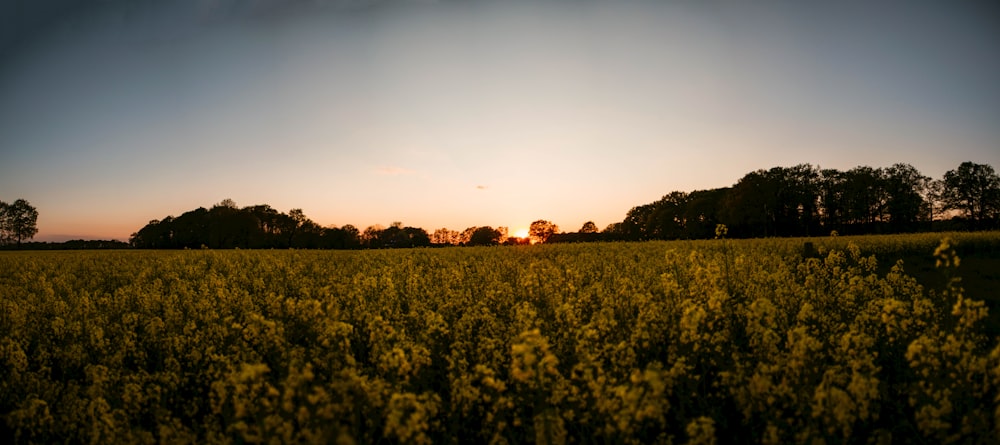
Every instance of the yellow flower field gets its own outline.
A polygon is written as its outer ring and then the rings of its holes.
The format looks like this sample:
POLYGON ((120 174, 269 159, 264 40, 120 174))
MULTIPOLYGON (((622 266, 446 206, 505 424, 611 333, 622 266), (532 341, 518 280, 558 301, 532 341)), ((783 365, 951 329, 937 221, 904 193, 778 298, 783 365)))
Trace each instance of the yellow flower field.
POLYGON ((996 301, 997 294, 977 295, 963 290, 963 248, 986 260, 1000 256, 1000 233, 590 244, 358 251, 156 251, 0 252, 0 437, 6 443, 804 443, 997 443, 1000 431, 1000 346, 983 300, 996 301), (933 264, 934 286, 923 285, 895 260, 916 251, 933 264))

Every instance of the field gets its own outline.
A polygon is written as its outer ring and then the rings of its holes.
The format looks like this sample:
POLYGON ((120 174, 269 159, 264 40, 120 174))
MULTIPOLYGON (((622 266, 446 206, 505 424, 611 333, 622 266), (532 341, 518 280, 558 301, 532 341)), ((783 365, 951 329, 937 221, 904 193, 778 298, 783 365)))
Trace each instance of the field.
POLYGON ((997 443, 1000 436, 1000 294, 1000 233, 876 236, 360 251, 228 251, 0 252, 0 438, 5 443, 653 443, 997 443))

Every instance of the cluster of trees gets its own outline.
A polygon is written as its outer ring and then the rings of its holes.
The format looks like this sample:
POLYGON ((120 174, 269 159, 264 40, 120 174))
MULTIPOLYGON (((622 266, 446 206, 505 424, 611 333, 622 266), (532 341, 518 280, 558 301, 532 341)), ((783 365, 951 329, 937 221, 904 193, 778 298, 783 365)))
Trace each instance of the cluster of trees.
POLYGON ((689 192, 672 192, 655 202, 631 208, 622 222, 609 225, 602 234, 603 239, 635 240, 712 238, 717 224, 727 225, 731 237, 806 236, 835 232, 843 234, 894 233, 932 230, 934 222, 950 217, 946 227, 957 229, 984 229, 997 227, 1000 219, 1000 178, 991 166, 966 162, 948 172, 939 180, 933 180, 906 163, 886 168, 857 167, 847 171, 823 169, 807 164, 750 172, 731 187, 689 192))
POLYGON ((323 227, 307 218, 300 208, 283 214, 265 204, 240 208, 227 199, 209 209, 201 208, 173 217, 152 221, 130 237, 129 244, 140 248, 302 248, 339 249, 429 247, 452 245, 486 245, 597 241, 606 240, 702 239, 715 237, 718 224, 726 225, 729 237, 810 236, 836 233, 849 234, 914 232, 936 229, 995 229, 1000 221, 1000 178, 991 166, 966 162, 937 181, 925 176, 907 163, 884 168, 861 166, 846 171, 823 169, 807 164, 749 172, 731 187, 686 192, 674 191, 655 202, 633 207, 622 222, 610 224, 603 232, 590 220, 575 232, 561 232, 557 225, 544 219, 532 222, 527 239, 509 236, 507 227, 475 226, 460 232, 441 227, 432 233, 394 221, 388 228, 376 224, 362 231, 353 226, 323 227))
POLYGON ((208 209, 199 208, 180 215, 152 221, 130 237, 129 244, 134 247, 167 249, 176 248, 293 248, 326 249, 389 248, 429 247, 448 245, 477 245, 526 244, 528 240, 508 236, 508 229, 504 227, 494 228, 489 226, 471 227, 460 232, 442 228, 431 234, 421 228, 405 226, 397 221, 386 227, 374 225, 362 231, 350 224, 340 227, 323 227, 306 217, 301 209, 293 209, 286 214, 278 211, 267 205, 257 205, 240 208, 229 198, 208 209))
POLYGON ((286 214, 278 211, 267 205, 257 205, 240 208, 229 198, 208 209, 202 207, 185 213, 177 217, 169 216, 161 220, 153 220, 129 238, 129 243, 132 247, 165 249, 176 248, 306 248, 347 249, 360 247, 358 230, 350 225, 339 228, 324 228, 307 218, 301 209, 293 209, 286 214))
POLYGON ((33 238, 37 231, 37 222, 38 212, 29 202, 23 199, 18 199, 11 203, 0 201, 0 246, 12 245, 20 249, 23 241, 33 238))

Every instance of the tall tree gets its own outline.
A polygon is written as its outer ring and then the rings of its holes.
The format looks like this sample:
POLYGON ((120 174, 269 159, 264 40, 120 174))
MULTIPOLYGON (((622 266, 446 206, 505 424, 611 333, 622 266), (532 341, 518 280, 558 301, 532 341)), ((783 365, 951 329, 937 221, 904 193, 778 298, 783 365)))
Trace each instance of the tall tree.
POLYGON ((602 238, 606 240, 623 240, 628 239, 625 232, 624 224, 621 222, 615 222, 607 225, 602 232, 602 238))
POLYGON ((436 229, 431 236, 431 242, 434 244, 438 244, 445 245, 443 244, 454 245, 459 243, 460 233, 456 231, 445 228, 436 229))
POLYGON ((686 223, 685 214, 685 210, 688 200, 688 194, 683 192, 675 191, 664 196, 659 200, 652 204, 653 208, 652 213, 646 222, 647 226, 646 232, 650 234, 653 239, 677 239, 682 237, 686 223))
POLYGON ((475 229, 471 234, 467 245, 472 246, 483 246, 496 245, 501 242, 501 231, 494 229, 489 226, 483 226, 475 229))
POLYGON ((696 239, 712 238, 716 227, 720 222, 718 214, 722 206, 722 202, 729 188, 707 190, 698 190, 689 194, 684 210, 685 230, 685 238, 696 239))
POLYGON ((496 231, 500 234, 499 239, 499 243, 502 244, 509 238, 510 238, 509 229, 507 226, 500 226, 496 228, 496 231))
POLYGON ((592 234, 598 232, 598 228, 593 221, 586 221, 583 225, 579 231, 579 233, 586 234, 592 234))
POLYGON ((551 222, 546 220, 535 220, 529 227, 529 236, 536 242, 544 243, 554 234, 559 230, 558 226, 551 222))
POLYGON ((145 226, 135 233, 131 235, 129 242, 133 247, 140 248, 162 249, 173 248, 172 240, 171 226, 173 219, 170 215, 162 220, 152 220, 145 226))
POLYGON ((377 236, 378 242, 378 247, 399 248, 420 247, 430 245, 430 237, 423 229, 411 227, 404 227, 401 222, 393 222, 391 226, 380 231, 377 236))
POLYGON ((10 205, 3 201, 0 201, 0 246, 6 245, 9 241, 8 242, 7 221, 7 208, 10 205))
POLYGON ((944 176, 944 186, 942 198, 946 208, 960 211, 967 218, 974 223, 996 218, 1000 212, 1000 178, 990 165, 963 162, 957 169, 946 172, 944 176))
POLYGON ((361 247, 360 231, 354 226, 348 223, 339 229, 333 230, 330 236, 335 237, 334 244, 337 248, 354 249, 361 247))
POLYGON ((368 226, 361 234, 361 242, 368 248, 379 248, 383 247, 381 237, 381 235, 385 228, 379 224, 368 226))
MULTIPOLYGON (((260 206, 250 207, 243 210, 236 208, 234 203, 225 203, 232 200, 224 200, 223 202, 212 207, 207 213, 206 226, 201 232, 199 244, 203 244, 211 248, 224 248, 273 247, 272 240, 262 241, 258 244, 250 241, 256 238, 260 238, 254 215, 249 212, 260 208, 260 206)), ((182 215, 175 221, 175 225, 186 216, 186 215, 182 215)), ((174 247, 183 247, 176 244, 174 247)))
POLYGON ((469 245, 472 235, 478 228, 477 226, 473 226, 467 228, 460 233, 458 237, 458 244, 463 245, 469 245))
POLYGON ((929 219, 927 204, 924 197, 927 193, 930 178, 923 175, 912 166, 908 164, 898 163, 884 170, 884 188, 887 196, 886 207, 890 225, 893 231, 911 231, 919 221, 929 219))
POLYGON ((653 239, 650 220, 656 207, 652 204, 646 204, 631 208, 627 213, 623 222, 616 228, 616 232, 621 238, 629 240, 646 240, 653 239))
POLYGON ((809 164, 800 164, 793 167, 772 169, 772 173, 777 170, 780 174, 776 180, 780 181, 779 192, 779 198, 783 204, 781 207, 784 224, 784 234, 791 235, 809 235, 819 228, 819 204, 821 191, 820 186, 820 173, 819 169, 809 164))
POLYGON ((845 173, 835 169, 824 169, 820 171, 819 185, 820 189, 819 197, 820 199, 820 219, 825 230, 832 231, 844 231, 844 226, 847 221, 847 214, 845 198, 845 186, 846 178, 845 173))
POLYGON ((422 228, 408 226, 403 228, 403 232, 406 236, 411 247, 425 247, 430 245, 431 243, 429 234, 422 228))
POLYGON ((730 233, 739 236, 775 236, 775 224, 778 204, 778 192, 777 185, 766 170, 758 170, 744 175, 730 190, 726 196, 722 216, 723 223, 730 227, 730 233))
POLYGON ((211 245, 205 241, 205 236, 212 224, 210 211, 202 207, 186 212, 174 220, 173 227, 173 241, 174 247, 198 248, 204 245, 215 248, 222 247, 211 245))
POLYGON ((874 223, 887 221, 886 210, 887 193, 885 189, 884 170, 880 168, 876 169, 866 166, 858 166, 844 173, 844 197, 848 223, 871 227, 874 223))
POLYGON ((944 195, 945 185, 943 180, 937 179, 933 179, 928 181, 925 193, 926 206, 926 210, 928 214, 928 220, 932 221, 942 219, 948 208, 944 203, 944 195))
POLYGON ((6 243, 13 242, 20 248, 22 241, 33 238, 37 232, 37 221, 38 213, 36 209, 23 199, 18 199, 9 205, 0 201, 0 242, 6 243))

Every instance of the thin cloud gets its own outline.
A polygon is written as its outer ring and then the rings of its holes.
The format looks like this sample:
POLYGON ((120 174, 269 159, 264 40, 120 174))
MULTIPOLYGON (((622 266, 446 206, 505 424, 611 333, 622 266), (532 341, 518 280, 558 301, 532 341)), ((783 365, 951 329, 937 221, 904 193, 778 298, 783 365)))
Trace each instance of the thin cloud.
POLYGON ((400 167, 392 166, 383 166, 376 169, 376 173, 380 175, 389 176, 394 176, 409 175, 414 173, 414 171, 400 167))
POLYGON ((482 185, 478 185, 477 184, 476 189, 480 190, 484 190, 488 189, 488 186, 482 185))

